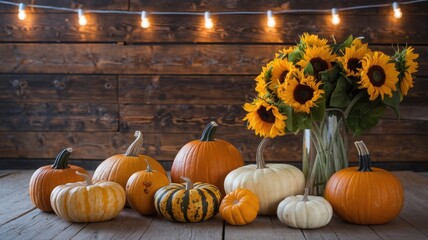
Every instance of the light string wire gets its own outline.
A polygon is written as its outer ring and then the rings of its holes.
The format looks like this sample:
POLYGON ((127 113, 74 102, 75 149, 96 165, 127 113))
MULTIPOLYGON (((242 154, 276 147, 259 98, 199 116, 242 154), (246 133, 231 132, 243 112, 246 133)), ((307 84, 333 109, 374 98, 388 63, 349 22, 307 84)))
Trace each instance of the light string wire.
MULTIPOLYGON (((272 14, 279 15, 277 14, 292 13, 331 13, 331 8, 328 9, 292 9, 288 10, 272 11, 272 14)), ((84 9, 83 7, 85 13, 108 14, 122 14, 141 15, 141 11, 131 11, 109 10, 98 10, 84 9)), ((366 5, 356 6, 341 8, 336 8, 339 12, 363 9, 376 8, 391 7, 391 4, 382 4, 366 5)), ((232 12, 209 12, 213 15, 265 15, 266 12, 257 11, 253 12, 245 11, 242 12, 238 11, 232 12)), ((27 7, 45 9, 65 11, 72 12, 78 12, 78 9, 62 7, 56 7, 43 5, 31 4, 26 4, 27 7)), ((193 15, 204 16, 204 12, 147 12, 148 14, 153 15, 193 15)), ((397 2, 401 5, 415 4, 416 3, 427 2, 428 0, 412 0, 414 1, 397 2)), ((18 6, 21 4, 18 3, 0 0, 0 4, 18 6)))

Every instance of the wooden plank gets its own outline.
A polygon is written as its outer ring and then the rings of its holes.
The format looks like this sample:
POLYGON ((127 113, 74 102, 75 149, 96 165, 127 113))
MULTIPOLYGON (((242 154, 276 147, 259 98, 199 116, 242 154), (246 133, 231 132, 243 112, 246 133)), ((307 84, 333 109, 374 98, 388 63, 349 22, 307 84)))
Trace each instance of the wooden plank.
POLYGON ((376 233, 375 231, 368 226, 364 225, 360 225, 350 224, 341 219, 335 215, 333 215, 333 217, 328 226, 329 229, 334 232, 335 235, 340 239, 355 240, 368 239, 372 240, 381 239, 376 233))
MULTIPOLYGON (((274 53, 283 47, 272 45, 218 45, 214 44, 194 45, 128 45, 106 44, 86 44, 84 51, 81 44, 16 44, 6 43, 0 45, 0 63, 0 72, 7 73, 58 73, 101 74, 227 74, 235 75, 240 74, 259 74, 262 66, 272 59, 274 53)), ((419 76, 428 76, 428 47, 417 46, 416 49, 420 56, 419 76)), ((380 46, 375 49, 393 52, 391 46, 380 46)))
POLYGON ((144 132, 159 132, 159 130, 166 133, 201 132, 205 125, 211 121, 216 121, 219 125, 218 132, 240 132, 245 131, 245 124, 242 120, 245 115, 242 105, 167 105, 120 105, 120 125, 121 131, 135 131, 137 128, 144 132))
POLYGON ((301 240, 306 240, 306 239, 301 229, 295 229, 287 226, 279 221, 279 219, 275 216, 271 216, 270 218, 272 223, 273 229, 276 233, 277 234, 282 235, 283 239, 287 239, 292 240, 292 239, 301 240))
POLYGON ((53 213, 47 213, 43 212, 38 209, 36 209, 20 217, 1 226, 0 239, 20 239, 24 236, 25 239, 51 239, 63 231, 72 224, 58 217, 53 213))
POLYGON ((275 231, 270 217, 268 216, 258 216, 252 223, 247 225, 241 226, 236 226, 225 224, 224 231, 224 239, 284 239, 284 236, 275 231))
MULTIPOLYGON (((66 146, 73 147, 75 151, 71 157, 75 159, 105 159, 113 154, 124 153, 129 145, 134 139, 133 133, 97 132, 0 132, 0 140, 3 144, 0 150, 0 158, 17 158, 53 159, 59 151, 66 146)), ((424 162, 428 153, 427 144, 428 138, 424 135, 390 135, 386 136, 372 135, 364 135, 354 140, 363 140, 369 148, 375 167, 378 162, 394 162, 417 161, 424 162)), ((184 133, 180 134, 170 133, 145 133, 142 153, 163 161, 171 161, 183 145, 192 140, 200 138, 200 133, 184 133)), ((300 162, 301 156, 301 135, 289 135, 285 137, 276 138, 267 146, 264 154, 266 161, 300 162)), ((217 138, 228 141, 237 147, 243 155, 245 161, 254 162, 256 150, 261 138, 257 137, 250 130, 239 133, 230 133, 218 134, 217 138)), ((354 162, 358 160, 356 149, 350 146, 350 161, 354 162)))
POLYGON ((417 174, 421 174, 420 175, 428 178, 428 172, 420 172, 417 174))
POLYGON ((109 221, 85 224, 74 223, 67 228, 52 239, 59 239, 57 240, 66 239, 140 239, 151 223, 154 217, 149 217, 143 216, 133 210, 129 208, 125 208, 115 219, 109 221))
POLYGON ((219 215, 209 220, 197 223, 180 223, 172 222, 161 217, 162 216, 157 215, 152 222, 142 237, 142 239, 221 239, 222 237, 223 221, 219 215))
MULTIPOLYGON (((314 4, 311 2, 295 0, 290 0, 286 2, 278 0, 256 1, 248 0, 226 1, 209 1, 205 2, 201 1, 183 1, 177 2, 173 0, 160 0, 162 1, 150 0, 141 1, 137 0, 131 0, 131 10, 137 10, 146 9, 149 11, 227 11, 265 11, 267 8, 275 11, 283 10, 304 9, 330 9, 334 7, 339 8, 351 7, 361 5, 384 4, 391 4, 390 0, 360 0, 356 1, 326 0, 321 0, 314 4), (158 8, 162 5, 162 9, 158 8)), ((400 5, 403 11, 407 13, 405 10, 412 10, 407 12, 412 13, 414 11, 423 13, 420 8, 425 6, 422 2, 421 4, 409 5, 400 5)), ((390 9, 386 7, 384 8, 364 9, 364 13, 390 13, 390 9)), ((362 12, 361 11, 350 11, 351 13, 362 12)), ((350 12, 341 12, 341 14, 347 14, 350 12)))
POLYGON ((118 131, 118 106, 114 104, 70 103, 0 103, 0 130, 5 131, 94 131, 118 131))
MULTIPOLYGON (((375 225, 371 225, 370 228, 371 228, 383 239, 410 239, 414 240, 423 239, 427 239, 427 235, 425 235, 417 229, 402 219, 400 218, 395 218, 395 219, 388 223, 389 224, 375 225)), ((425 216, 425 220, 426 222, 426 218, 425 216)))
POLYGON ((6 177, 7 176, 13 173, 15 173, 18 171, 16 170, 0 170, 0 178, 6 177))
POLYGON ((119 103, 168 104, 230 104, 243 103, 256 95, 254 89, 255 85, 254 76, 170 76, 157 75, 153 76, 119 76, 119 103))
MULTIPOLYGON (((273 29, 266 27, 266 14, 254 15, 230 15, 212 16, 215 26, 212 30, 205 30, 202 16, 176 15, 163 16, 155 15, 150 15, 151 27, 147 29, 141 28, 139 15, 125 14, 86 14, 89 23, 85 26, 78 25, 78 18, 76 13, 49 14, 27 14, 27 19, 23 21, 19 20, 14 13, 0 15, 0 28, 5 30, 0 32, 0 41, 9 42, 13 41, 26 42, 125 42, 135 43, 144 42, 150 43, 157 42, 220 42, 253 43, 258 42, 265 43, 292 44, 298 41, 298 36, 304 32, 320 34, 331 40, 330 36, 334 35, 339 40, 345 40, 350 33, 348 28, 352 28, 352 34, 356 36, 365 36, 367 41, 373 44, 407 43, 413 45, 426 43, 424 25, 419 23, 425 21, 427 14, 406 15, 398 21, 393 18, 390 10, 387 15, 371 14, 365 14, 363 18, 360 11, 354 15, 346 14, 341 14, 342 25, 336 26, 332 25, 330 18, 330 13, 324 14, 291 14, 276 17, 277 26, 273 29)), ((267 8, 263 7, 262 11, 266 12, 267 8)))
POLYGON ((105 75, 104 76, 94 75, 36 75, 22 74, 16 75, 4 74, 0 74, 0 102, 7 102, 92 102, 113 103, 117 103, 117 77, 105 75))
POLYGON ((30 199, 28 191, 28 186, 31 176, 34 171, 20 171, 18 172, 14 172, 0 178, 0 185, 2 186, 0 189, 0 202, 3 207, 0 208, 0 226, 27 213, 36 208, 33 204, 30 199))
MULTIPOLYGON (((39 0, 36 2, 33 0, 9 0, 9 2, 21 3, 30 4, 44 5, 56 7, 77 8, 89 9, 96 10, 94 9, 101 10, 129 10, 129 5, 127 1, 115 0, 107 0, 100 2, 95 1, 63 0, 58 0, 53 2, 48 0, 39 0)), ((17 6, 6 5, 0 4, 0 12, 17 12, 17 6)), ((39 13, 44 12, 48 13, 55 12, 55 10, 47 9, 38 9, 27 7, 26 11, 30 13, 31 12, 35 12, 39 13)))

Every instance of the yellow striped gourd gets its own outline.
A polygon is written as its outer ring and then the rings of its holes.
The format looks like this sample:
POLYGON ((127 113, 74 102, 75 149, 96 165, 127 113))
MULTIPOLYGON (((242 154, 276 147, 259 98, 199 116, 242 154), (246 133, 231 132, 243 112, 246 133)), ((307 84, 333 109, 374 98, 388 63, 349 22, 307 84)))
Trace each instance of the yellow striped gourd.
POLYGON ((154 200, 157 212, 169 220, 179 222, 200 222, 209 219, 218 213, 221 197, 220 191, 216 186, 211 184, 198 182, 194 183, 188 178, 183 177, 181 178, 186 182, 181 184, 176 183, 172 183, 167 186, 161 188, 156 192, 154 200))

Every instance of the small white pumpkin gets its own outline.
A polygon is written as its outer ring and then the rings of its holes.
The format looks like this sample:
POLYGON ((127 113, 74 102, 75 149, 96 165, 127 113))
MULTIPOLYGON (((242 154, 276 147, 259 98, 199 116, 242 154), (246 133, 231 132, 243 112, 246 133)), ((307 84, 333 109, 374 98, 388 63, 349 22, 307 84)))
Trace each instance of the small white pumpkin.
POLYGON ((281 202, 278 207, 277 211, 277 215, 280 221, 288 226, 295 228, 307 229, 311 229, 323 227, 329 223, 332 217, 333 213, 332 207, 328 201, 322 197, 318 196, 308 196, 308 188, 305 188, 305 195, 292 196, 288 197, 281 202))
POLYGON ((256 165, 252 164, 235 169, 226 176, 224 184, 224 189, 227 194, 239 188, 245 188, 250 190, 256 194, 259 199, 260 204, 259 215, 275 215, 279 202, 286 197, 303 193, 304 185, 305 182, 304 175, 300 169, 288 164, 265 164, 263 153, 264 149, 269 138, 264 138, 260 143, 257 150, 256 159, 256 165))

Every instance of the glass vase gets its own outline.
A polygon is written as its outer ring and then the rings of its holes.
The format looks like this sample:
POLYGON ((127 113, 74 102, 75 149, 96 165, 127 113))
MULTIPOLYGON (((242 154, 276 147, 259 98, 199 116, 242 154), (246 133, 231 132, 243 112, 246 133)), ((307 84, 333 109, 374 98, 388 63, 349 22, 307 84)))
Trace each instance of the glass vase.
POLYGON ((304 129, 303 142, 302 166, 306 181, 306 186, 309 190, 309 195, 315 195, 322 196, 327 182, 334 173, 344 168, 348 167, 348 136, 345 125, 343 112, 339 110, 326 110, 323 121, 313 123, 312 129, 304 129))

